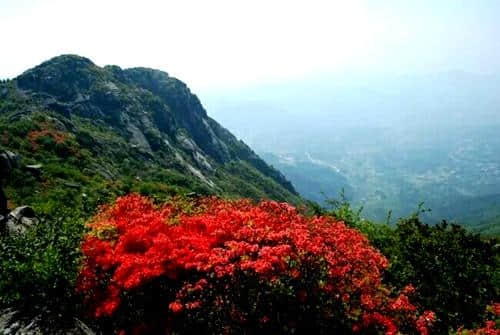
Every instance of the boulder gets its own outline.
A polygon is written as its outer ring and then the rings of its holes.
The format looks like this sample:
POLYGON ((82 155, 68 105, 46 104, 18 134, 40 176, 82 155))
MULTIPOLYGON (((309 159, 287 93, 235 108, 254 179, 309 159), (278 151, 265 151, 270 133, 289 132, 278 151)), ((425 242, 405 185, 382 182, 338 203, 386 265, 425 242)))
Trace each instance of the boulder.
POLYGON ((32 208, 28 206, 22 206, 16 208, 8 214, 6 223, 5 224, 6 231, 8 235, 20 235, 25 234, 26 230, 36 225, 40 222, 32 208))
POLYGON ((22 168, 26 171, 30 172, 33 176, 38 177, 41 175, 42 171, 42 164, 35 164, 31 165, 26 165, 22 168))
POLYGON ((31 317, 26 317, 19 311, 8 308, 9 309, 0 310, 0 334, 5 335, 12 335, 16 334, 23 335, 47 335, 51 334, 80 335, 97 335, 94 331, 82 321, 75 317, 70 324, 63 327, 49 330, 42 326, 42 322, 47 316, 42 314, 31 317))
POLYGON ((10 173, 13 169, 18 167, 19 166, 20 158, 17 154, 10 151, 4 151, 0 153, 0 173, 6 174, 10 173))

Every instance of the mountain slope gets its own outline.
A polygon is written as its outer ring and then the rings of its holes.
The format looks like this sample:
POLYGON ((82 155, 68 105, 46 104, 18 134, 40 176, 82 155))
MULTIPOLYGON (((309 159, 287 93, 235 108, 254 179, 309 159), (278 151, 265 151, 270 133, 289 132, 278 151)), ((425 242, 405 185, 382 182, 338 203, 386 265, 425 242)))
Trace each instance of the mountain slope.
POLYGON ((117 194, 136 191, 160 197, 170 194, 194 191, 199 193, 283 200, 297 203, 301 201, 296 191, 280 172, 269 166, 245 144, 208 116, 199 100, 184 83, 161 71, 144 68, 121 69, 116 66, 98 67, 86 58, 73 55, 63 55, 49 60, 11 80, 0 84, 0 146, 20 154, 25 165, 43 164, 41 168, 34 166, 15 172, 8 181, 7 191, 13 202, 26 202, 48 212, 57 207, 58 202, 71 201, 83 206, 100 203, 117 194))

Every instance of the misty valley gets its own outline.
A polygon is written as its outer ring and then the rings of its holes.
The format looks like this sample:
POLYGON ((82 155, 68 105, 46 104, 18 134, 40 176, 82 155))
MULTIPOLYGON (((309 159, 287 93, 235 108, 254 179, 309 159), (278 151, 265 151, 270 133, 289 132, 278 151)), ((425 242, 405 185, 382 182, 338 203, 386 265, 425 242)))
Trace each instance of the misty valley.
POLYGON ((421 202, 432 211, 425 214, 434 222, 446 219, 471 226, 484 232, 499 233, 495 226, 486 227, 482 225, 499 219, 500 213, 500 154, 500 127, 480 127, 473 129, 455 129, 434 133, 415 133, 382 129, 344 132, 337 138, 326 137, 321 139, 317 136, 309 137, 307 151, 300 152, 298 148, 293 148, 290 152, 266 153, 261 154, 266 161, 280 170, 289 178, 300 193, 309 199, 326 204, 327 198, 337 198, 343 188, 346 198, 358 207, 363 206, 363 216, 384 222, 388 214, 388 210, 392 210, 393 220, 415 211, 421 202))
POLYGON ((226 96, 216 91, 203 94, 211 113, 237 135, 251 145, 267 162, 282 172, 305 198, 327 205, 327 199, 339 199, 342 188, 346 198, 357 208, 363 207, 361 216, 381 222, 386 222, 390 211, 391 224, 416 210, 421 202, 428 211, 423 214, 430 222, 437 223, 443 219, 465 225, 476 231, 491 234, 498 234, 500 215, 500 124, 499 112, 500 98, 494 88, 499 82, 498 77, 473 75, 461 73, 442 73, 426 76, 389 77, 385 76, 374 77, 360 74, 331 74, 283 83, 245 87, 226 96))

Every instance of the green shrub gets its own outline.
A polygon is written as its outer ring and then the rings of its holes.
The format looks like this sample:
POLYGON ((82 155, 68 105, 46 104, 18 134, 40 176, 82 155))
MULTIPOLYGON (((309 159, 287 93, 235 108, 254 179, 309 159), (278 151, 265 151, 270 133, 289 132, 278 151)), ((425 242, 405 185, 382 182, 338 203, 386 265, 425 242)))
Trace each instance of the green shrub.
POLYGON ((25 311, 26 313, 50 310, 59 314, 72 313, 78 304, 74 292, 74 283, 80 260, 80 243, 84 228, 83 221, 61 212, 67 218, 42 218, 39 224, 27 230, 25 235, 11 237, 4 233, 0 237, 0 308, 9 306, 25 311))
POLYGON ((409 282, 413 284, 419 293, 417 299, 419 304, 435 311, 439 322, 435 325, 441 333, 446 333, 450 327, 455 329, 460 326, 471 327, 481 320, 486 306, 498 300, 500 284, 499 251, 494 245, 499 242, 495 240, 482 240, 479 235, 470 233, 458 225, 449 225, 444 221, 440 224, 432 226, 422 223, 416 214, 409 218, 400 220, 394 230, 396 237, 392 246, 387 246, 381 250, 391 259, 391 266, 387 275, 387 281, 396 286, 401 287, 409 282))
POLYGON ((489 304, 498 301, 500 284, 499 248, 495 246, 499 241, 495 239, 484 239, 478 234, 474 234, 457 225, 450 225, 444 221, 437 225, 429 225, 422 222, 418 214, 425 212, 420 204, 416 213, 399 220, 395 226, 374 223, 361 217, 361 209, 355 210, 341 193, 340 200, 330 200, 331 210, 322 210, 364 233, 369 239, 390 261, 390 266, 385 276, 385 283, 401 289, 410 282, 418 292, 416 301, 422 308, 435 311, 438 319, 435 329, 438 334, 446 334, 451 329, 457 329, 461 326, 470 327, 476 326, 484 317, 484 311, 489 304))

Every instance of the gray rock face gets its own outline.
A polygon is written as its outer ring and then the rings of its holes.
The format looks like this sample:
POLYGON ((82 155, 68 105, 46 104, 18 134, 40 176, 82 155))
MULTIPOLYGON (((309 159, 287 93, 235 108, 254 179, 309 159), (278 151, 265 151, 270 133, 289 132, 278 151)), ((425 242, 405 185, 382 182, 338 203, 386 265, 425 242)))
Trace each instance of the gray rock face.
POLYGON ((0 213, 1 219, 0 217, 0 222, 3 222, 8 211, 7 199, 4 193, 2 188, 4 180, 7 180, 11 172, 14 168, 18 167, 20 159, 18 155, 10 151, 0 151, 0 213))
POLYGON ((63 55, 44 62, 41 66, 28 70, 17 78, 19 87, 25 90, 29 90, 46 93, 56 97, 59 101, 66 102, 75 100, 82 89, 89 89, 93 83, 97 80, 95 73, 90 70, 96 66, 88 59, 72 55, 63 55))
POLYGON ((132 124, 129 124, 127 128, 127 129, 131 134, 130 142, 138 148, 143 151, 152 154, 152 150, 149 143, 146 138, 145 136, 138 127, 132 124))
POLYGON ((7 217, 7 222, 5 223, 6 231, 8 235, 21 235, 25 233, 27 229, 29 229, 39 223, 39 220, 36 216, 35 212, 31 207, 27 206, 18 207, 9 213, 7 217))
POLYGON ((106 180, 112 180, 116 179, 116 172, 112 171, 109 167, 102 165, 96 164, 94 164, 83 170, 87 172, 87 173, 92 174, 97 174, 99 175, 106 180))
POLYGON ((18 167, 20 163, 20 157, 16 154, 14 152, 8 151, 3 151, 5 152, 0 152, 0 172, 2 175, 0 177, 4 177, 5 175, 6 174, 10 173, 13 169, 18 167))
POLYGON ((43 318, 42 314, 30 318, 22 317, 20 312, 12 309, 5 309, 0 311, 0 335, 50 335, 55 334, 78 335, 98 335, 92 329, 80 320, 76 318, 73 318, 71 328, 57 330, 53 329, 49 330, 43 328, 40 323, 43 318))

